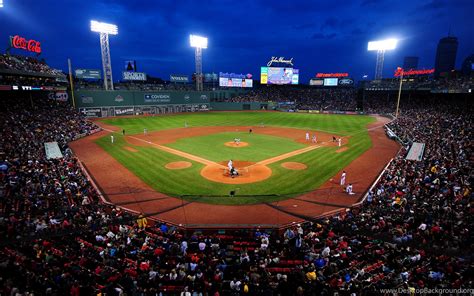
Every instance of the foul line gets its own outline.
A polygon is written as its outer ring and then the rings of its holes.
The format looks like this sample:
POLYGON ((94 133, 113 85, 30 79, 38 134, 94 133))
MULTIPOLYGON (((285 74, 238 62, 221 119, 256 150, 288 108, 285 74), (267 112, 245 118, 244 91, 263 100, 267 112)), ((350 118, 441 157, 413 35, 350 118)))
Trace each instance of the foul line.
MULTIPOLYGON (((132 136, 126 136, 128 137, 148 144, 152 145, 161 150, 166 152, 186 158, 200 163, 206 165, 216 165, 225 168, 225 166, 198 156, 194 155, 178 150, 168 147, 161 145, 132 136)), ((111 130, 103 128, 105 130, 111 132, 115 132, 111 130)))
POLYGON ((274 157, 261 161, 253 165, 268 165, 285 159, 288 158, 302 154, 316 149, 322 147, 322 145, 313 145, 315 146, 310 146, 297 150, 293 151, 274 157))
MULTIPOLYGON (((325 146, 323 145, 329 142, 321 142, 321 144, 307 147, 297 150, 290 152, 274 157, 261 161, 255 164, 248 166, 250 167, 256 165, 268 165, 285 159, 305 153, 316 149, 325 146)), ((381 125, 378 125, 367 129, 354 132, 345 136, 341 136, 340 138, 346 138, 359 134, 359 133, 368 132, 385 126, 385 124, 381 125)))

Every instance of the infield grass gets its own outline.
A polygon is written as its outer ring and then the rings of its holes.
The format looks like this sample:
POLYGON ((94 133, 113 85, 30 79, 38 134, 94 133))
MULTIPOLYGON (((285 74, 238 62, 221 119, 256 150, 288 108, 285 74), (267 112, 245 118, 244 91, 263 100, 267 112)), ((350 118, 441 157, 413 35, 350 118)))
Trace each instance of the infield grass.
MULTIPOLYGON (((103 121, 127 130, 127 134, 142 133, 144 127, 151 131, 183 127, 185 121, 190 126, 206 126, 225 125, 229 126, 250 125, 258 125, 263 122, 267 126, 288 127, 324 131, 343 136, 351 136, 345 152, 335 153, 338 147, 323 147, 268 165, 272 170, 272 176, 268 179, 257 183, 233 185, 213 182, 201 177, 200 172, 204 165, 149 146, 134 146, 127 143, 121 135, 117 134, 115 143, 111 145, 109 136, 98 139, 97 142, 102 148, 150 186, 156 190, 172 196, 182 196, 185 200, 217 204, 249 204, 282 200, 298 194, 316 189, 372 146, 366 125, 376 120, 370 116, 302 114, 270 112, 211 112, 150 117, 107 119, 103 121), (180 170, 169 170, 164 167, 167 163, 180 160, 189 161, 193 166, 180 170), (309 167, 305 170, 295 171, 284 169, 280 163, 290 161, 305 163, 309 167), (237 188, 238 198, 230 198, 226 195, 237 188), (134 147, 138 152, 125 151, 124 146, 134 147)), ((277 155, 304 147, 305 145, 281 138, 254 133, 248 142, 252 144, 244 148, 230 148, 233 159, 256 161, 272 157, 264 154, 273 151, 277 155), (251 152, 252 147, 259 147, 255 151, 251 152)), ((228 154, 222 152, 224 148, 223 142, 232 141, 234 133, 217 133, 217 134, 181 139, 168 146, 215 161, 229 160, 228 154)), ((247 141, 243 132, 241 136, 242 141, 247 141)))
POLYGON ((217 162, 228 161, 229 159, 256 162, 306 147, 306 145, 299 143, 287 138, 260 134, 255 133, 251 134, 247 132, 223 132, 204 136, 183 138, 175 142, 165 145, 173 148, 217 162), (233 141, 234 138, 240 138, 242 142, 248 143, 248 146, 236 148, 225 146, 225 142, 233 141))

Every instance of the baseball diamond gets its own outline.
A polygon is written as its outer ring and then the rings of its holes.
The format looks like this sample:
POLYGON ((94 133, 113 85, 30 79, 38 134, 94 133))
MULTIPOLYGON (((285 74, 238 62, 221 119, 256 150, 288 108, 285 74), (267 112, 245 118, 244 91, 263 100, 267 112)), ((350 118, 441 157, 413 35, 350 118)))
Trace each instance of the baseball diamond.
POLYGON ((355 115, 299 114, 267 112, 215 112, 195 114, 181 114, 146 117, 110 118, 96 121, 104 130, 97 134, 71 143, 71 147, 87 168, 108 200, 113 203, 127 202, 125 207, 174 224, 214 227, 221 225, 282 225, 351 205, 358 201, 389 160, 398 150, 398 145, 386 137, 381 127, 389 120, 385 118, 355 115), (347 171, 356 194, 348 196, 336 181, 343 170, 347 171), (232 176, 226 164, 231 158, 238 175, 232 176), (306 133, 317 135, 317 142, 307 141, 305 137, 306 133), (237 138, 247 145, 225 145, 237 138), (332 137, 341 138, 343 147, 339 147, 332 137), (107 134, 115 134, 115 142, 111 143, 107 134), (126 135, 120 134, 121 130, 128 130, 126 135), (182 127, 185 120, 190 126, 182 127), (141 133, 145 127, 148 133, 141 133), (229 197, 231 191, 236 193, 229 197))

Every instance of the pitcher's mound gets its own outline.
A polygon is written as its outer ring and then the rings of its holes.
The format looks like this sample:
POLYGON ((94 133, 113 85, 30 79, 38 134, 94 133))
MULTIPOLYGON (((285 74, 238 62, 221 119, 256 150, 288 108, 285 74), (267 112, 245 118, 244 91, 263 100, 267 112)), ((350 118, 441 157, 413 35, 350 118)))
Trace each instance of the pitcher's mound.
POLYGON ((294 162, 285 162, 281 164, 282 167, 291 170, 303 170, 307 168, 307 165, 303 164, 304 163, 294 162))
POLYGON ((234 143, 236 142, 231 141, 229 142, 224 143, 226 146, 231 147, 237 148, 244 147, 248 146, 249 144, 246 142, 241 142, 238 144, 234 143))
POLYGON ((187 161, 178 161, 174 162, 171 162, 165 165, 166 168, 169 169, 174 170, 187 168, 192 166, 192 163, 187 161))
POLYGON ((205 167, 201 170, 201 175, 208 180, 220 183, 231 184, 244 184, 258 182, 262 181, 270 177, 272 173, 271 169, 264 165, 258 165, 251 162, 238 161, 234 161, 234 167, 238 170, 239 175, 233 178, 229 175, 229 171, 227 167, 227 162, 223 162, 220 164, 209 165, 205 167))

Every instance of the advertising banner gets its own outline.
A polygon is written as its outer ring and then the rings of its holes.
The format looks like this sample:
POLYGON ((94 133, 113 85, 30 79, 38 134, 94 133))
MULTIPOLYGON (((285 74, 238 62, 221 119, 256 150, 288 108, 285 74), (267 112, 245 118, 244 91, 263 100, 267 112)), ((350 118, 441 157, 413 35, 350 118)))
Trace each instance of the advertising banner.
POLYGON ((310 85, 315 86, 323 86, 324 84, 324 80, 322 79, 310 79, 310 85))
POLYGON ((338 78, 324 78, 324 86, 337 86, 338 84, 338 78))
POLYGON ((10 46, 13 48, 21 49, 39 54, 41 54, 42 50, 41 49, 41 43, 38 41, 31 39, 32 40, 27 40, 27 39, 18 35, 14 35, 16 36, 10 36, 10 46))
POLYGON ((204 82, 217 82, 219 79, 218 74, 216 73, 205 73, 204 76, 204 82))
POLYGON ((76 68, 75 73, 76 78, 81 79, 95 79, 100 80, 101 78, 101 71, 97 69, 77 69, 76 68))
POLYGON ((427 75, 433 74, 435 71, 435 69, 423 69, 419 70, 415 69, 411 69, 406 71, 403 69, 399 67, 395 70, 394 77, 398 77, 402 75, 405 76, 427 75))
POLYGON ((299 69, 288 68, 270 67, 261 67, 261 84, 280 84, 278 85, 287 84, 299 84, 299 69))
POLYGON ((183 83, 188 83, 189 81, 189 77, 187 75, 171 74, 170 77, 170 82, 183 83))
POLYGON ((86 117, 102 117, 102 112, 101 108, 81 108, 80 111, 81 114, 86 117))
POLYGON ((126 71, 122 72, 122 76, 123 80, 138 81, 146 81, 146 73, 140 72, 124 72, 126 71))
POLYGON ((269 67, 273 65, 273 64, 277 64, 277 66, 282 65, 282 64, 286 66, 289 65, 289 66, 293 66, 293 58, 289 58, 287 59, 284 57, 278 57, 272 56, 270 60, 268 61, 267 66, 269 67))
POLYGON ((317 73, 316 76, 318 78, 334 78, 347 77, 350 75, 347 73, 317 73))
POLYGON ((339 79, 338 84, 341 86, 350 86, 354 84, 354 83, 353 79, 349 78, 342 78, 344 79, 339 79))
POLYGON ((67 102, 68 100, 68 93, 64 91, 65 92, 50 92, 48 95, 48 97, 49 99, 58 101, 67 102))
POLYGON ((168 94, 144 94, 144 102, 147 103, 170 103, 171 101, 171 96, 168 94))
POLYGON ((251 74, 244 74, 226 73, 220 72, 219 75, 219 86, 224 87, 242 87, 246 88, 253 87, 253 83, 252 76, 251 74))
POLYGON ((260 80, 261 84, 267 84, 268 82, 268 67, 261 67, 261 75, 260 80))
POLYGON ((115 107, 115 114, 116 116, 127 115, 134 115, 134 107, 115 107))
POLYGON ((93 104, 94 102, 94 100, 92 96, 81 96, 80 98, 80 102, 83 104, 93 104))

